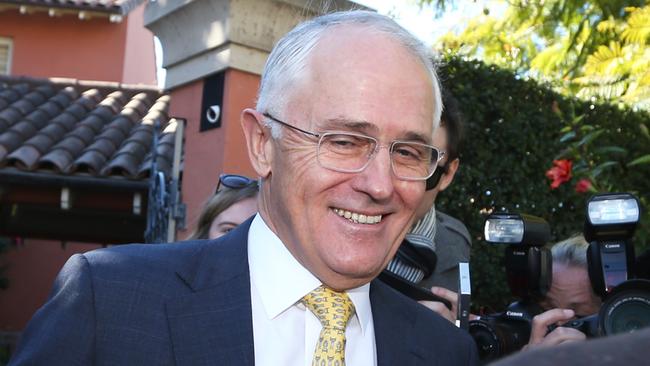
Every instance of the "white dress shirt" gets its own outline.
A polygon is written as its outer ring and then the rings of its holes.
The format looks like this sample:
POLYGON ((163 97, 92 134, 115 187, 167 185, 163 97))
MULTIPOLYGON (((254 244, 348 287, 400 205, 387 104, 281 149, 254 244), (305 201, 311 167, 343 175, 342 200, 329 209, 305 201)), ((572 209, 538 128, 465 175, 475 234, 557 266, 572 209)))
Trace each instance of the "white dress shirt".
MULTIPOLYGON (((316 316, 300 303, 301 298, 322 284, 320 281, 297 261, 265 223, 258 213, 251 224, 248 236, 248 256, 250 273, 255 362, 255 366, 311 366, 313 354, 322 326, 316 316)), ((369 284, 346 291, 355 306, 355 315, 349 321, 346 331, 346 346, 345 350, 346 366, 376 366, 376 348, 373 322, 369 296, 369 284)))

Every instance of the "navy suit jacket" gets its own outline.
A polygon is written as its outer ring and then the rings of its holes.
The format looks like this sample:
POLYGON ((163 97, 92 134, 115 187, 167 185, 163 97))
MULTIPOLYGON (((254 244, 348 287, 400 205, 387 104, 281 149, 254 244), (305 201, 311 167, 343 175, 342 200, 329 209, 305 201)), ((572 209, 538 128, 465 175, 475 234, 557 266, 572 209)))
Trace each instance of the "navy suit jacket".
MULTIPOLYGON (((219 240, 156 245, 127 245, 93 251, 72 256, 58 275, 49 299, 28 325, 9 365, 254 365, 254 352, 249 270, 247 256, 247 236, 251 219, 219 240)), ((470 337, 436 314, 376 280, 371 283, 370 296, 376 336, 378 366, 405 365, 477 365, 476 348, 470 337)))

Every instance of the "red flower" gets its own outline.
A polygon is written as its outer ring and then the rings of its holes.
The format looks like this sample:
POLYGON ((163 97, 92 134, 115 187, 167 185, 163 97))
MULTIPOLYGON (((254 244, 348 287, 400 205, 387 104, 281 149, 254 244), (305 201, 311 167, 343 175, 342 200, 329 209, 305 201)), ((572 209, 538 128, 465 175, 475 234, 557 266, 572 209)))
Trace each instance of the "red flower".
POLYGON ((563 183, 568 182, 571 178, 572 164, 572 160, 562 159, 553 161, 554 167, 550 168, 546 173, 546 177, 552 180, 550 185, 551 189, 555 189, 559 187, 563 183))
POLYGON ((578 193, 584 193, 588 191, 591 188, 592 184, 589 179, 583 178, 578 181, 575 187, 575 191, 578 193))

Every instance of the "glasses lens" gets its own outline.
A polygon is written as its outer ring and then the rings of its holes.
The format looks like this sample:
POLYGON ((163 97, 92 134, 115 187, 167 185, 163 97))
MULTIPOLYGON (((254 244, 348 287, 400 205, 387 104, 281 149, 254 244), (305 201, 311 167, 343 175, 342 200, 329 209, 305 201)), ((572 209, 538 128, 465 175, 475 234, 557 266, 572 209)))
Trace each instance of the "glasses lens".
POLYGON ((247 177, 239 175, 229 174, 224 174, 220 176, 220 184, 229 188, 234 189, 240 189, 248 186, 256 182, 255 181, 247 177))
POLYGON ((391 161, 394 172, 398 178, 419 180, 428 178, 433 172, 436 166, 438 159, 438 151, 434 148, 428 145, 414 142, 405 142, 395 141, 391 147, 391 161))
POLYGON ((326 133, 321 136, 318 149, 318 159, 321 166, 330 169, 343 172, 356 172, 360 171, 365 167, 375 148, 376 144, 376 140, 366 136, 354 134, 334 133, 326 133))

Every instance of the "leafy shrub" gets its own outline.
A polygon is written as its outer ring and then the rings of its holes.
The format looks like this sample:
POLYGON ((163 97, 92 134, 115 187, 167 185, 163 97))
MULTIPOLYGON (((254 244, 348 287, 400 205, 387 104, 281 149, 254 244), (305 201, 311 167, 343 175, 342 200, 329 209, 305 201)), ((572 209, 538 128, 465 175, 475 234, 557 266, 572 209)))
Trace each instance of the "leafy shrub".
POLYGON ((485 307, 488 312, 502 310, 506 304, 513 300, 506 283, 502 260, 504 247, 487 244, 483 239, 484 220, 489 213, 505 211, 531 214, 545 218, 551 226, 553 242, 582 231, 589 193, 577 193, 572 184, 564 184, 552 191, 545 173, 552 165, 553 160, 567 155, 568 141, 559 139, 566 134, 566 128, 574 119, 565 116, 582 116, 578 123, 604 129, 593 146, 585 146, 582 157, 586 162, 590 159, 607 159, 618 162, 602 169, 598 176, 600 188, 609 191, 627 191, 633 193, 640 199, 643 216, 634 240, 638 252, 648 247, 650 234, 650 170, 648 164, 626 165, 634 158, 650 153, 650 138, 646 136, 650 119, 647 114, 609 105, 594 105, 560 95, 533 81, 520 79, 510 72, 474 60, 469 61, 451 57, 444 61, 441 70, 442 83, 458 100, 465 122, 465 138, 461 153, 461 166, 453 184, 439 196, 436 207, 464 221, 473 237, 471 271, 474 311, 478 311, 477 306, 485 307), (614 146, 622 149, 596 151, 602 146, 614 146))

